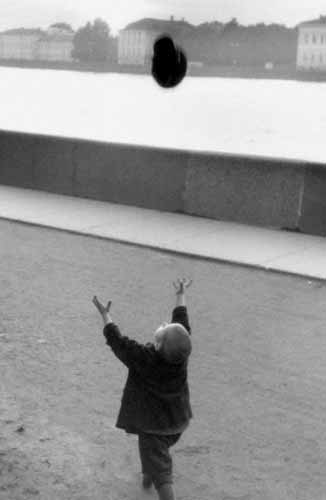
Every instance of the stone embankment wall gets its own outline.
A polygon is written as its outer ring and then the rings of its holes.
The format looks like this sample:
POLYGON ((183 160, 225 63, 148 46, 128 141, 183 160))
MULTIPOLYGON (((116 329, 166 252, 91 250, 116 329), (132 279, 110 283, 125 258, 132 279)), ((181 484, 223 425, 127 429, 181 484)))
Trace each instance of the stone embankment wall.
POLYGON ((220 220, 301 231, 310 234, 326 235, 326 165, 269 158, 193 152, 97 142, 93 141, 0 131, 0 184, 32 189, 171 212, 177 212, 220 220))

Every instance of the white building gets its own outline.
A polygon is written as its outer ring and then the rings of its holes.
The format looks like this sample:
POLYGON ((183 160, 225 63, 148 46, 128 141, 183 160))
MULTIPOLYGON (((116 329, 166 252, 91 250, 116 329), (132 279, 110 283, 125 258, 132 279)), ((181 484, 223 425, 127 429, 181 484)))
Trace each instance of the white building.
POLYGON ((147 18, 130 24, 124 29, 120 31, 118 43, 118 63, 121 65, 144 65, 150 62, 152 58, 154 41, 162 34, 168 34, 175 39, 180 33, 184 33, 192 29, 191 25, 183 20, 176 22, 172 16, 169 20, 162 20, 147 18))
POLYGON ((127 28, 119 32, 118 53, 118 63, 121 65, 145 65, 150 59, 152 55, 152 50, 153 42, 157 35, 157 33, 140 29, 129 29, 127 28))
POLYGON ((30 60, 34 60, 36 55, 36 44, 43 34, 42 30, 36 29, 27 29, 21 28, 19 29, 12 29, 0 33, 0 58, 3 59, 30 60))
POLYGON ((15 60, 24 60, 59 61, 68 62, 72 61, 72 55, 74 33, 72 30, 54 27, 50 27, 46 32, 39 29, 27 29, 23 28, 10 30, 0 33, 0 59, 15 60))
POLYGON ((320 16, 319 19, 301 23, 298 27, 299 31, 298 37, 297 56, 296 66, 298 70, 307 71, 307 70, 326 71, 326 16, 320 16))
POLYGON ((72 55, 73 46, 74 32, 69 30, 63 30, 62 28, 58 28, 50 27, 48 30, 37 42, 36 57, 38 60, 47 61, 51 61, 70 62, 73 60, 72 55))

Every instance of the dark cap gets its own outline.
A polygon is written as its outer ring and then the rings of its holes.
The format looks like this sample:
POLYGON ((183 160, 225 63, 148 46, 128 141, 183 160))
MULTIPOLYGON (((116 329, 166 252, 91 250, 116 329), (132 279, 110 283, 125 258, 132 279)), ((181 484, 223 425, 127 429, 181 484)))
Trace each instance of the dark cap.
POLYGON ((187 60, 185 55, 181 48, 175 45, 172 39, 169 35, 162 35, 155 41, 154 45, 152 65, 152 74, 157 83, 163 87, 168 88, 174 87, 180 83, 186 74, 187 68, 187 60))

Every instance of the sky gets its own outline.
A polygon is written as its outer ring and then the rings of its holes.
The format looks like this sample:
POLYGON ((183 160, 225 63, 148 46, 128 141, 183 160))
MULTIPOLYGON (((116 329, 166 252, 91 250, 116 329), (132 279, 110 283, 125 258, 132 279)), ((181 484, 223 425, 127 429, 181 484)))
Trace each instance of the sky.
POLYGON ((76 29, 99 16, 107 21, 113 34, 116 34, 129 23, 145 17, 152 17, 166 19, 173 15, 175 19, 185 18, 186 21, 196 25, 203 22, 216 20, 226 22, 235 16, 239 23, 247 25, 261 22, 270 23, 274 22, 284 24, 291 27, 302 21, 313 19, 326 14, 326 0, 182 0, 0 0, 0 30, 19 27, 38 27, 45 28, 55 22, 68 22, 76 29))

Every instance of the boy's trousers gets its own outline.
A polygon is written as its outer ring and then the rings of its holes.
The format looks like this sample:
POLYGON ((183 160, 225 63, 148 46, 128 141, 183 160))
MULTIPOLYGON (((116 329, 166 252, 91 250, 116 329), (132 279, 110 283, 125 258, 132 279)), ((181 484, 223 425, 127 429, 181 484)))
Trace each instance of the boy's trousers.
POLYGON ((173 469, 172 460, 169 449, 172 446, 178 441, 182 433, 170 435, 162 435, 147 433, 138 433, 138 441, 140 457, 142 468, 142 473, 150 476, 156 489, 158 489, 164 484, 168 483, 172 484, 173 480, 172 469, 173 469))

